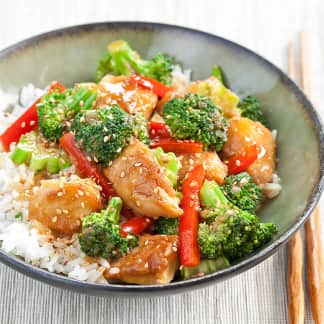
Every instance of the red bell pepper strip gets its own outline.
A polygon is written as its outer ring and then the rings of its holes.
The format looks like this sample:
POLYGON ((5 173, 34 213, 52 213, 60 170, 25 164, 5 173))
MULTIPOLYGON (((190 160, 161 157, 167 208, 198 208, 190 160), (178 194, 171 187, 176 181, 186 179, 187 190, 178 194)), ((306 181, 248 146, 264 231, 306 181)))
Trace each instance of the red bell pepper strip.
POLYGON ((181 206, 183 210, 183 214, 180 218, 179 223, 179 245, 180 263, 184 266, 197 266, 200 262, 200 252, 198 244, 198 233, 199 215, 198 210, 200 201, 199 200, 199 192, 203 184, 205 177, 205 171, 202 165, 198 165, 189 172, 187 177, 183 184, 182 193, 181 206))
POLYGON ((258 156, 258 149, 256 144, 251 144, 253 145, 246 146, 243 151, 239 152, 233 156, 228 159, 225 163, 228 167, 228 174, 231 175, 239 173, 248 169, 249 166, 255 162, 258 156))
POLYGON ((170 91, 170 88, 156 80, 146 77, 136 74, 132 74, 129 78, 129 82, 146 89, 148 89, 154 92, 157 96, 162 97, 168 92, 170 91))
POLYGON ((90 162, 85 154, 78 146, 72 133, 67 133, 60 138, 60 143, 62 147, 67 153, 71 161, 74 165, 81 176, 85 177, 89 177, 93 178, 98 185, 102 187, 102 194, 108 201, 112 196, 116 196, 113 186, 104 175, 101 170, 100 167, 92 162, 90 162))
POLYGON ((164 152, 185 153, 201 153, 203 150, 203 144, 199 142, 184 140, 183 141, 170 139, 161 139, 159 140, 151 143, 150 146, 152 148, 161 147, 164 151, 164 152))
MULTIPOLYGON (((14 142, 17 143, 22 135, 27 133, 37 128, 38 119, 36 105, 42 98, 38 98, 24 113, 5 130, 0 136, 0 140, 4 149, 9 152, 10 148, 10 144, 14 142)), ((51 84, 48 92, 52 92, 56 89, 60 92, 62 92, 66 89, 63 85, 56 81, 51 84)))
POLYGON ((162 138, 170 138, 171 136, 171 135, 170 131, 165 123, 156 122, 152 122, 152 121, 148 123, 148 128, 149 134, 151 139, 162 138))
POLYGON ((120 231, 121 235, 125 237, 130 233, 136 235, 140 234, 150 227, 153 221, 154 220, 145 216, 138 216, 140 217, 135 217, 131 218, 121 225, 121 229, 120 231))

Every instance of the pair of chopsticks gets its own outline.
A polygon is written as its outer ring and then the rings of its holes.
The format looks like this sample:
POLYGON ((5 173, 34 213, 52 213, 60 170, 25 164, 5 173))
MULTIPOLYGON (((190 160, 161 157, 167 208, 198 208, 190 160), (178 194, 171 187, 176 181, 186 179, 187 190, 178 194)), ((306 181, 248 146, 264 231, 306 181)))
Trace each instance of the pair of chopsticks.
MULTIPOLYGON (((316 324, 324 324, 324 258, 320 235, 320 215, 319 206, 317 206, 312 214, 307 221, 305 227, 307 263, 307 278, 308 292, 313 318, 316 324)), ((292 324, 302 324, 305 320, 305 307, 304 296, 303 273, 304 256, 303 255, 303 239, 301 230, 294 235, 289 244, 288 289, 288 308, 289 322, 292 324)), ((298 70, 300 70, 300 75, 301 85, 306 95, 311 96, 311 87, 309 74, 304 33, 300 34, 300 69, 296 69, 296 55, 294 43, 289 44, 288 58, 289 74, 292 79, 296 80, 298 70)))

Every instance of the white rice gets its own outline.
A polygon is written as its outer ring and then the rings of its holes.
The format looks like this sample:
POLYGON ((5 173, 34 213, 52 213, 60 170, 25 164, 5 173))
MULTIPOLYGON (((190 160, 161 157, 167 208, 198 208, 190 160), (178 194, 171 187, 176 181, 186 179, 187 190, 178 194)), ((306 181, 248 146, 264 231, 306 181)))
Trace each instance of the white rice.
MULTIPOLYGON (((109 263, 105 260, 101 258, 97 259, 90 259, 81 251, 76 234, 70 239, 55 239, 52 235, 41 233, 28 219, 28 200, 21 199, 19 192, 25 192, 34 186, 34 173, 23 164, 18 166, 13 163, 10 158, 10 153, 2 152, 0 148, 0 239, 1 247, 6 253, 20 257, 30 264, 47 270, 51 272, 62 273, 72 278, 89 282, 108 283, 103 276, 103 272, 110 267, 109 263), (14 218, 21 215, 21 219, 14 218)), ((45 92, 29 84, 23 88, 19 96, 0 91, 0 133, 22 114, 24 110, 45 92)))
POLYGON ((272 176, 272 182, 261 184, 260 187, 262 189, 263 193, 268 199, 272 199, 279 195, 282 189, 280 182, 281 181, 279 176, 275 173, 272 176))

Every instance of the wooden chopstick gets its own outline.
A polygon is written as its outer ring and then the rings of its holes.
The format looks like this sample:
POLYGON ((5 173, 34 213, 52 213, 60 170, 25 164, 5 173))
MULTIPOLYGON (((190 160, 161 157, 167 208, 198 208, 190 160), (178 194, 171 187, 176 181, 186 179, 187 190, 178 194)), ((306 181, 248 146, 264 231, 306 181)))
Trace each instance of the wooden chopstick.
MULTIPOLYGON (((319 204, 315 209, 313 213, 309 218, 306 223, 305 229, 306 237, 307 265, 308 263, 307 276, 309 295, 313 318, 316 324, 324 324, 324 260, 320 229, 320 215, 319 204)), ((311 94, 311 86, 310 82, 305 41, 305 37, 302 32, 300 36, 301 52, 301 83, 305 92, 309 97, 311 94)))
MULTIPOLYGON (((303 324, 305 317, 304 289, 303 284, 303 244, 302 233, 300 229, 293 237, 289 243, 288 282, 288 307, 289 323, 294 324, 303 324)), ((296 81, 296 70, 295 49, 293 43, 290 43, 288 50, 288 68, 289 74, 292 79, 296 81)))

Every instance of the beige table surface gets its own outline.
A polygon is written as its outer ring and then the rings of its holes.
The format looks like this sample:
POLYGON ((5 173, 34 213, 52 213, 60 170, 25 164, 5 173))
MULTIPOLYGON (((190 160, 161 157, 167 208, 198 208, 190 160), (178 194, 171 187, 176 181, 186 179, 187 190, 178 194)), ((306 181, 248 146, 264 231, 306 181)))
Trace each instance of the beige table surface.
MULTIPOLYGON (((311 67, 313 91, 313 101, 324 116, 323 97, 324 91, 324 1, 293 0, 289 1, 281 0, 262 1, 252 0, 164 0, 160 1, 154 0, 91 0, 87 1, 67 0, 38 1, 34 0, 0 0, 0 49, 21 39, 56 28, 76 24, 99 21, 120 20, 136 20, 162 22, 182 25, 200 29, 225 37, 251 48, 286 70, 286 52, 288 40, 296 39, 299 30, 305 30, 309 38, 309 48, 311 52, 311 67)), ((57 289, 30 279, 0 264, 0 323, 92 323, 153 323, 158 324, 173 323, 246 323, 250 324, 287 323, 286 278, 286 249, 284 248, 274 256, 251 270, 232 279, 208 288, 170 297, 148 298, 103 298, 91 297, 57 289)), ((308 303, 306 323, 312 323, 308 303)))

